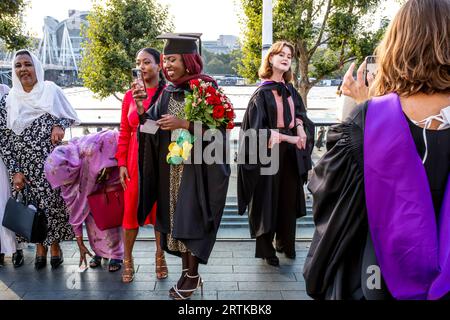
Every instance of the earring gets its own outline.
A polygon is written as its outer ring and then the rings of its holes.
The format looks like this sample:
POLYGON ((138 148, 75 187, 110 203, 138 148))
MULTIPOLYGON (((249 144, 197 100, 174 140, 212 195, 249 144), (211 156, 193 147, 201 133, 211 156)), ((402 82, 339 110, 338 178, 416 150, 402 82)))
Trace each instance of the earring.
POLYGON ((190 74, 190 70, 188 69, 186 69, 186 73, 189 74, 190 74))

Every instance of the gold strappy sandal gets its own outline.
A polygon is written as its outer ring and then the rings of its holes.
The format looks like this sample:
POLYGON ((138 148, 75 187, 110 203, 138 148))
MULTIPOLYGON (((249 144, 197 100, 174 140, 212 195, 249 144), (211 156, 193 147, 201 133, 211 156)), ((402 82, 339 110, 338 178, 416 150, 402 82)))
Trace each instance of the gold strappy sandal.
POLYGON ((135 272, 134 268, 133 259, 129 259, 131 260, 124 260, 123 264, 124 268, 122 275, 122 282, 127 283, 129 283, 133 281, 134 279, 135 272))
POLYGON ((167 264, 165 258, 164 251, 159 257, 157 253, 155 253, 155 269, 156 275, 158 280, 164 279, 168 277, 168 269, 167 264))

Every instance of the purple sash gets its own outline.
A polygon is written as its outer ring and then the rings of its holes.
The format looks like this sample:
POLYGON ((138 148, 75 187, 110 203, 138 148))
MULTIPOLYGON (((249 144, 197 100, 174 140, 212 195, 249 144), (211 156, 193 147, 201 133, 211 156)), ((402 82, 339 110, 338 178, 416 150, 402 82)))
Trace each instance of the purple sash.
POLYGON ((381 271, 391 294, 397 299, 438 299, 450 291, 450 177, 448 182, 438 225, 437 224, 429 184, 425 170, 417 150, 397 94, 391 94, 381 97, 375 98, 369 102, 364 132, 364 172, 366 200, 370 232, 381 271))

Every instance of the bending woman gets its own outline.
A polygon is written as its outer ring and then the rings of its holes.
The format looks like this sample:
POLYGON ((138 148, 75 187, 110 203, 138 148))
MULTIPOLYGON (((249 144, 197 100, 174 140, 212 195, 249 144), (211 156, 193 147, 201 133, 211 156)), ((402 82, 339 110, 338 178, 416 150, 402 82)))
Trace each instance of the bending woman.
POLYGON ((119 183, 119 172, 114 155, 117 150, 118 132, 108 130, 70 140, 68 144, 56 148, 50 155, 45 164, 46 177, 54 189, 60 188, 62 196, 66 203, 70 213, 69 221, 75 234, 80 253, 80 266, 83 261, 86 265, 86 255, 92 255, 85 246, 83 240, 83 224, 85 224, 90 245, 95 254, 95 258, 90 263, 90 267, 94 268, 100 266, 102 258, 110 259, 108 268, 110 272, 118 271, 121 267, 123 256, 123 244, 121 227, 101 231, 96 225, 88 204, 88 196, 98 190, 106 182, 110 185, 119 183), (98 179, 103 170, 108 170, 109 179, 105 178, 103 182, 98 179))

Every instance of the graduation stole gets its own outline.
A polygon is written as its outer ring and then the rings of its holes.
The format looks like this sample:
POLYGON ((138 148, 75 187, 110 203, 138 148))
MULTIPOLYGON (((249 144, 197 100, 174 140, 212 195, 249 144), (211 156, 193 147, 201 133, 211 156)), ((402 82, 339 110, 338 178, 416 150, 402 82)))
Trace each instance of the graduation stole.
POLYGON ((395 93, 375 98, 369 102, 364 131, 364 172, 365 190, 369 227, 380 269, 390 293, 397 299, 438 299, 450 291, 450 177, 448 181, 438 223, 437 224, 430 188, 425 169, 418 153, 407 121, 401 107, 399 96, 395 93))

